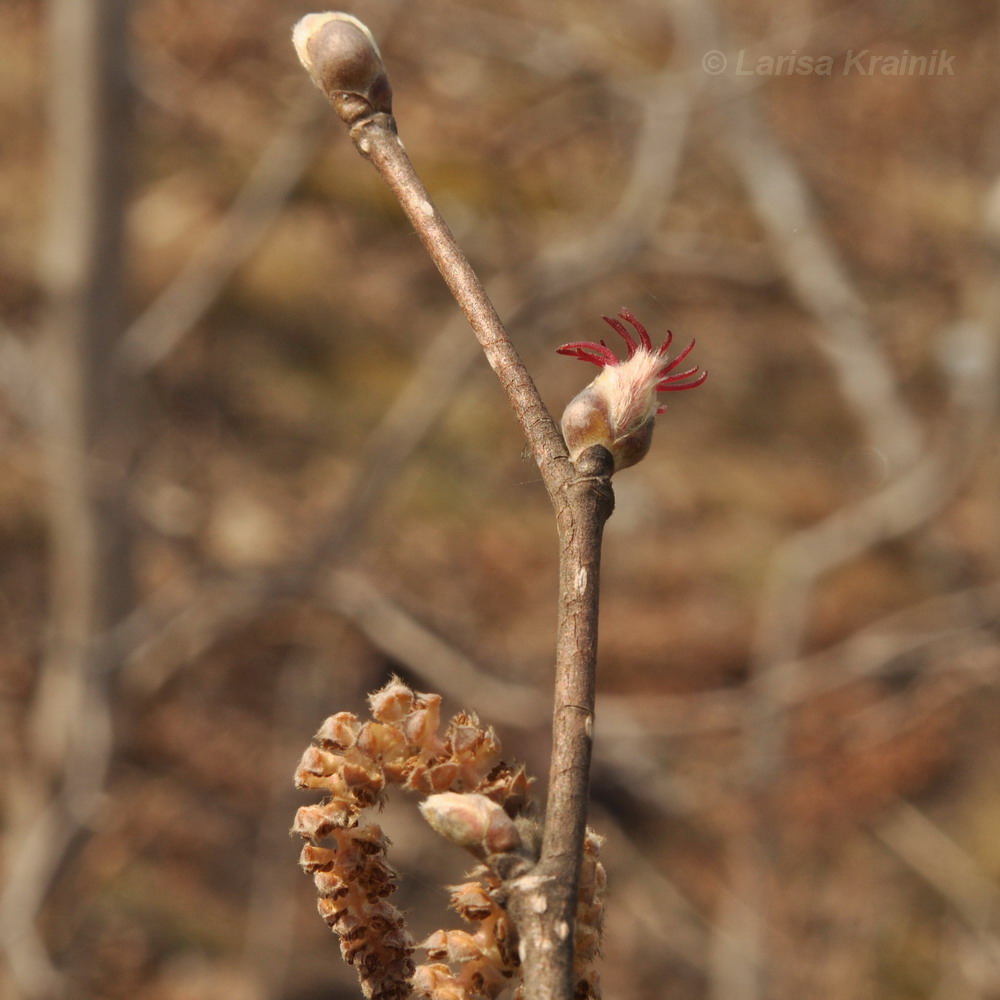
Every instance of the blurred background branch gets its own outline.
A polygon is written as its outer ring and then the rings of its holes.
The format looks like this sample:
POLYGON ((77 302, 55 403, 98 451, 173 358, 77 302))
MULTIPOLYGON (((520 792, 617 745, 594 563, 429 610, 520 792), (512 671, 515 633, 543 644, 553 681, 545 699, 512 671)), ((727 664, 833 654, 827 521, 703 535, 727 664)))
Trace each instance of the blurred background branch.
POLYGON ((124 222, 127 184, 126 156, 120 142, 130 116, 124 3, 104 0, 91 5, 55 1, 49 14, 50 197, 40 276, 46 302, 42 341, 39 427, 48 514, 48 614, 46 642, 35 681, 35 693, 23 729, 22 759, 8 780, 6 850, 9 877, 0 901, 0 937, 14 989, 27 998, 65 995, 68 987, 50 959, 38 927, 42 905, 79 831, 92 821, 103 793, 112 756, 112 686, 116 664, 94 658, 94 639, 132 609, 133 594, 131 521, 127 511, 126 481, 136 446, 135 391, 111 362, 111 352, 125 312, 124 222))
MULTIPOLYGON (((732 2, 533 10, 502 0, 364 5, 351 10, 377 30, 406 117, 406 145, 487 284, 553 412, 577 391, 579 374, 552 353, 561 342, 600 337, 598 316, 628 304, 656 332, 696 338, 712 379, 661 417, 650 458, 619 476, 606 545, 593 810, 605 816, 610 887, 603 979, 616 998, 738 996, 986 999, 996 994, 998 582, 997 453, 997 16, 971 1, 945 8, 732 2), (954 56, 954 75, 844 73, 848 52, 954 56), (834 73, 735 73, 791 53, 833 59, 834 73), (737 857, 767 825, 773 831, 742 883, 737 857)), ((329 711, 353 708, 393 670, 498 724, 506 747, 543 771, 551 626, 553 544, 544 492, 485 368, 388 197, 346 143, 323 142, 310 117, 320 106, 289 50, 287 5, 251 0, 221 8, 154 0, 126 4, 51 4, 53 43, 37 3, 15 0, 0 9, 5 39, 0 259, 0 461, 3 886, 0 923, 11 995, 156 1000, 305 1000, 353 991, 298 879, 284 828, 296 801, 286 787, 303 739, 329 711)), ((461 875, 440 869, 421 828, 390 808, 385 818, 411 914, 444 906, 429 888, 461 875)))

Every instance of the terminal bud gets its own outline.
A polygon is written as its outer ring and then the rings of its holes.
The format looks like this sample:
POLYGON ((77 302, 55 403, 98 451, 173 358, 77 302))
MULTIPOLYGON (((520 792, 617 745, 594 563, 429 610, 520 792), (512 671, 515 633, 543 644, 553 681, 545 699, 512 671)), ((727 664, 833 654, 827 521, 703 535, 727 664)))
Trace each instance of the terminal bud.
POLYGON ((300 60, 315 84, 328 99, 344 122, 349 125, 378 113, 392 114, 392 92, 381 55, 372 33, 363 22, 346 13, 327 12, 303 16, 293 30, 293 44, 300 60))

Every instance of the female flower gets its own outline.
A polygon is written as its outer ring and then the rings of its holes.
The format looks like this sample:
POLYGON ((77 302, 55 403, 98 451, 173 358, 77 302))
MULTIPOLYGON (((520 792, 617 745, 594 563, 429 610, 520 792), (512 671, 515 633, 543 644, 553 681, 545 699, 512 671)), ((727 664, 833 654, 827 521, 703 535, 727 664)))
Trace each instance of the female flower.
POLYGON ((708 372, 698 373, 698 366, 679 372, 674 372, 694 348, 694 341, 671 361, 666 360, 666 353, 672 341, 672 333, 668 332, 666 340, 658 350, 654 348, 647 331, 627 308, 622 308, 618 318, 602 317, 625 341, 628 357, 622 362, 603 341, 569 343, 558 348, 557 352, 596 364, 602 369, 601 373, 567 405, 561 420, 563 434, 573 462, 590 446, 601 444, 612 453, 615 471, 633 465, 644 457, 650 446, 655 415, 664 411, 665 407, 658 404, 657 393, 695 388, 705 382, 708 372), (638 335, 637 342, 621 320, 629 322, 638 335))

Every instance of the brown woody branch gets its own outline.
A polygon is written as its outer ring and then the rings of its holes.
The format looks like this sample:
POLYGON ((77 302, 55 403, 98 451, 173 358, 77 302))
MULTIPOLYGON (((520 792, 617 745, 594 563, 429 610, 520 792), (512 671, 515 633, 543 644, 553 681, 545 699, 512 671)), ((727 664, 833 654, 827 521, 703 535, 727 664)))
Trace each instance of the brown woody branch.
POLYGON ((470 324, 521 425, 555 509, 560 545, 560 584, 551 769, 542 853, 534 870, 511 883, 509 907, 521 935, 525 994, 529 1000, 569 1000, 573 994, 573 930, 578 880, 586 820, 594 709, 600 553, 603 527, 613 508, 611 454, 599 445, 584 452, 574 468, 558 430, 481 283, 417 175, 398 136, 391 108, 391 90, 378 48, 368 29, 348 14, 319 14, 305 16, 295 28, 294 42, 303 64, 345 123, 358 151, 372 163, 392 190, 470 324))

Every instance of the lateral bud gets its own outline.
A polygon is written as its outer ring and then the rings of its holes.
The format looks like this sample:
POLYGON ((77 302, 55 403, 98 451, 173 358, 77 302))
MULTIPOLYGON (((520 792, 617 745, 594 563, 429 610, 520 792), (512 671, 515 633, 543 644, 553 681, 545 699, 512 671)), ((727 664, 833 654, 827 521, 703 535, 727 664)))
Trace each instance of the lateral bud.
POLYGON ((392 91, 380 52, 372 33, 364 23, 349 14, 338 12, 307 14, 293 28, 293 44, 300 60, 315 84, 327 98, 343 121, 349 126, 376 113, 392 114, 392 91))
POLYGON ((515 850, 521 846, 521 837, 514 822, 499 805, 481 794, 445 792, 428 796, 419 806, 421 812, 431 827, 444 838, 481 856, 497 854, 515 850))

